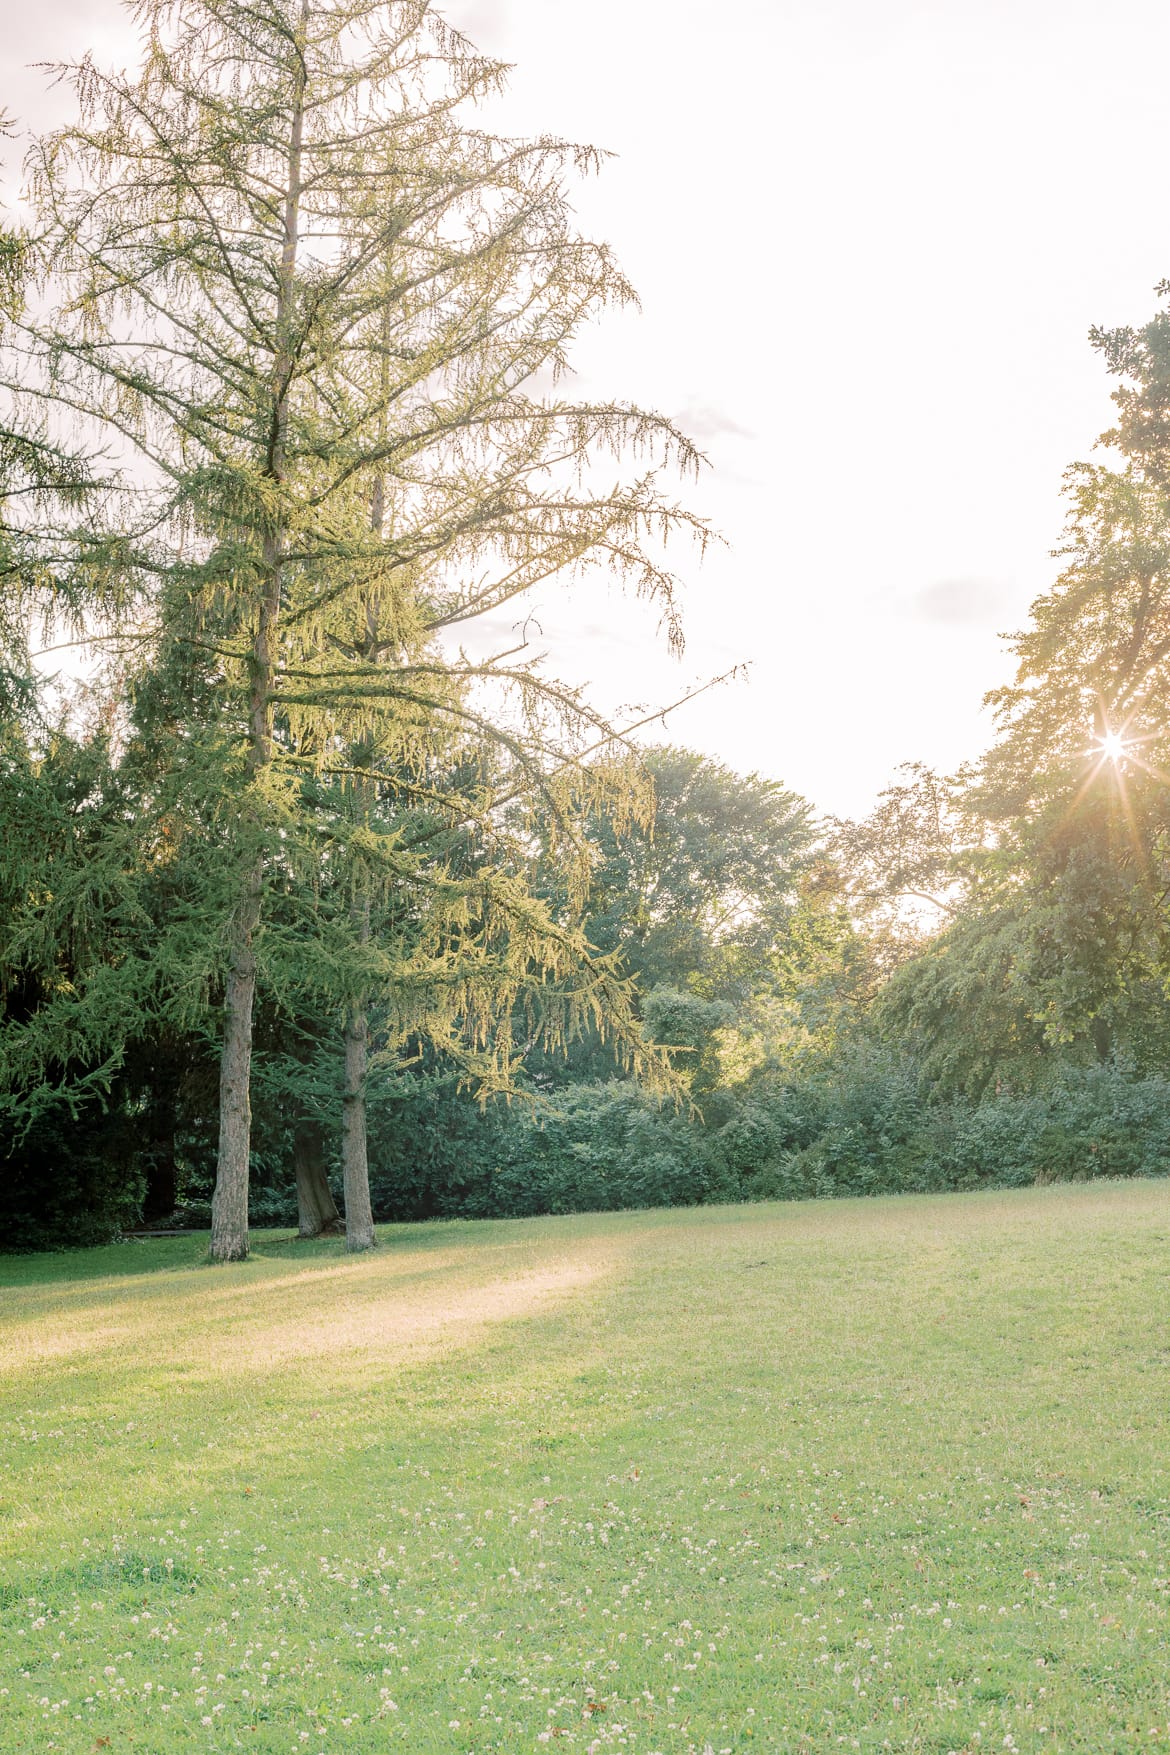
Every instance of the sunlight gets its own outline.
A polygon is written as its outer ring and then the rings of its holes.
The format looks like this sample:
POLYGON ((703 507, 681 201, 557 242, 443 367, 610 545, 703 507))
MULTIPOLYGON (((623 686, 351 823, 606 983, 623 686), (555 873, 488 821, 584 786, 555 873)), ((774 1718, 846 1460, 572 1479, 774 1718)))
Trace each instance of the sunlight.
POLYGON ((1097 757, 1097 772, 1106 761, 1117 765, 1128 759, 1137 761, 1144 767, 1136 753, 1138 744, 1148 740, 1130 735, 1129 724, 1124 724, 1118 729, 1094 730, 1090 749, 1085 753, 1097 757))

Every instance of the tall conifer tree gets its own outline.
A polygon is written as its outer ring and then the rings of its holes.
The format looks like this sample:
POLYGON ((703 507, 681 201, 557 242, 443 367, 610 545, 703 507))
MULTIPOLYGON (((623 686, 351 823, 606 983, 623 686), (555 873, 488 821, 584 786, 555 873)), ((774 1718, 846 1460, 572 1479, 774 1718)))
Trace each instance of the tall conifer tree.
MULTIPOLYGON (((151 615, 136 629, 162 666, 184 652, 208 668, 231 755, 220 778, 234 898, 227 926, 218 1167, 211 1254, 224 1261, 246 1255, 252 1015, 268 885, 298 843, 305 772, 337 765, 363 714, 395 722, 399 766, 423 775, 428 747, 463 738, 496 743, 522 784, 541 782, 555 725, 558 761, 600 723, 576 694, 547 681, 523 652, 474 662, 445 644, 451 627, 501 610, 539 581, 600 565, 660 602, 674 638, 673 579, 656 541, 679 522, 703 532, 661 489, 662 465, 695 463, 694 451, 665 419, 622 404, 582 405, 532 391, 536 373, 555 383, 575 331, 600 309, 633 296, 606 249, 576 236, 566 203, 566 175, 594 167, 596 154, 553 140, 498 140, 475 125, 472 107, 500 87, 502 67, 481 57, 422 0, 139 0, 147 54, 135 77, 74 66, 80 121, 37 145, 31 167, 50 320, 20 322, 11 379, 84 425, 122 467, 117 517, 101 540, 74 537, 77 577, 138 587, 151 615), (604 454, 643 456, 632 478, 599 486, 604 454)), ((582 949, 507 884, 486 901, 482 883, 477 927, 509 954, 513 987, 524 955, 549 957, 562 978, 582 949)), ((449 956, 458 915, 465 944, 477 912, 466 891, 441 881, 430 892, 449 926, 430 941, 434 958, 449 956)), ((484 1040, 491 1004, 477 1005, 463 976, 446 999, 451 1025, 476 1013, 484 1040)), ((606 969, 583 981, 577 1002, 605 1010, 619 991, 606 969)), ((361 991, 347 999, 354 1090, 361 1086, 361 991)), ((491 811, 482 793, 461 814, 491 811)))

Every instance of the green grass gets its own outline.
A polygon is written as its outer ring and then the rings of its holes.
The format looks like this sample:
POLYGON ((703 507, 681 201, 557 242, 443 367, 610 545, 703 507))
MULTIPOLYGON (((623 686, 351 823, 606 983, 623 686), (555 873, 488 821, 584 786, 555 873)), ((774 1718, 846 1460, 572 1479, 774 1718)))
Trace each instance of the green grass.
POLYGON ((1170 1747, 1170 1185, 1147 1182, 1005 1193, 388 1229, 374 1259, 262 1233, 253 1260, 230 1270, 200 1266, 201 1239, 138 1243, 74 1255, 0 1260, 0 1750, 281 1752, 654 1751, 1126 1751, 1170 1747))

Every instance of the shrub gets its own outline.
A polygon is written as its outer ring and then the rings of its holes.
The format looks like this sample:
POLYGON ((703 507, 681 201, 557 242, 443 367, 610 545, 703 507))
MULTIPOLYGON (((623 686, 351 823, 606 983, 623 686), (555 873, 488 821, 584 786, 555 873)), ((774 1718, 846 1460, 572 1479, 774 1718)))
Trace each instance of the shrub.
POLYGON ((643 1091, 633 1080, 572 1085, 535 1107, 527 1103, 493 1104, 481 1113, 468 1099, 435 1092, 426 1107, 409 1089, 393 1101, 394 1126, 386 1128, 391 1103, 383 1103, 371 1132, 371 1184, 376 1216, 385 1218, 518 1216, 695 1203, 706 1198, 720 1178, 701 1128, 643 1091))

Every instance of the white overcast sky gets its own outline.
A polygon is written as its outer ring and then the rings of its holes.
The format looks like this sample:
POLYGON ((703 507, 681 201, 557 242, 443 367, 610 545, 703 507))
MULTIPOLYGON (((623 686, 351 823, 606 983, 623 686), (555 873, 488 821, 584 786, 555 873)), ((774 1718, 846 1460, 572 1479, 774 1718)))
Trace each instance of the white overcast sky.
MULTIPOLYGON (((681 664, 667 657, 650 616, 605 593, 542 594, 536 610, 555 671, 593 684, 600 704, 668 701, 694 679, 748 661, 751 676, 671 715, 665 735, 788 782, 829 812, 860 813, 906 759, 948 768, 983 749, 991 732, 980 698, 1010 672, 1000 633, 1022 625, 1032 598, 1053 578, 1064 466, 1087 455, 1110 414, 1108 379, 1086 340, 1090 323, 1141 322, 1155 310, 1154 283, 1170 275, 1167 68, 1170 64, 1170 8, 1161 0, 739 0, 450 0, 444 9, 482 48, 515 64, 501 125, 592 141, 617 155, 577 202, 584 228, 611 241, 642 296, 642 313, 608 321, 580 346, 578 388, 636 399, 678 417, 706 447, 713 467, 687 496, 729 543, 698 567, 685 556, 687 651, 681 664)), ((28 64, 94 49, 102 60, 132 60, 133 35, 115 0, 46 0, 8 10, 0 53, 0 104, 29 126, 60 120, 66 104, 28 64)))

